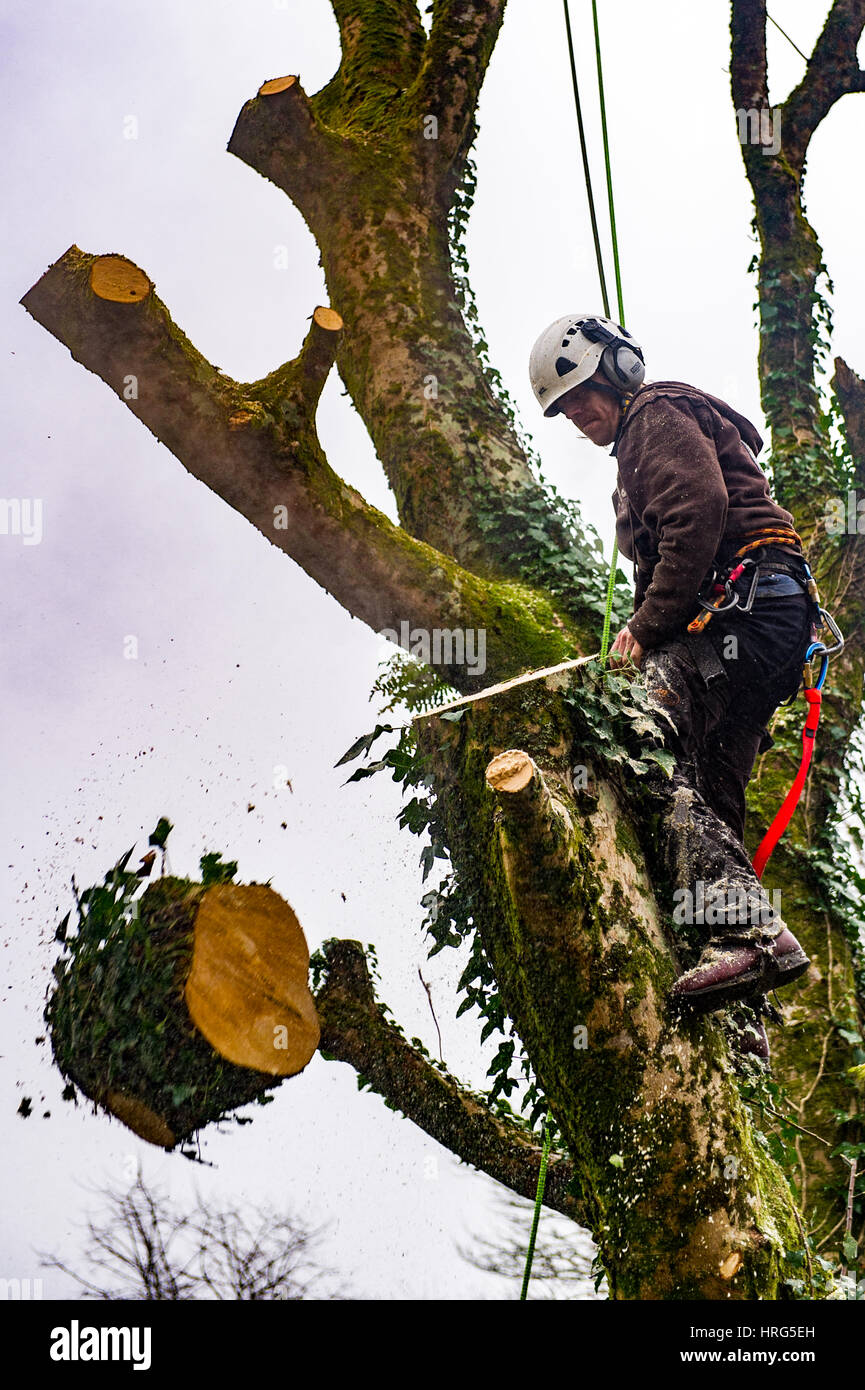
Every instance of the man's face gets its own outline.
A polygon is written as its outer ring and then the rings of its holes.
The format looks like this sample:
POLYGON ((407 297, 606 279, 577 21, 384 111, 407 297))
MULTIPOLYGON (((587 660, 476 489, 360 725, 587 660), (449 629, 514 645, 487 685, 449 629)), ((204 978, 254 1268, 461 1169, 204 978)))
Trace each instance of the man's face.
POLYGON ((576 386, 558 400, 558 408, 578 429, 596 445, 605 446, 613 442, 621 416, 621 404, 619 398, 609 390, 602 389, 597 372, 594 377, 576 386))

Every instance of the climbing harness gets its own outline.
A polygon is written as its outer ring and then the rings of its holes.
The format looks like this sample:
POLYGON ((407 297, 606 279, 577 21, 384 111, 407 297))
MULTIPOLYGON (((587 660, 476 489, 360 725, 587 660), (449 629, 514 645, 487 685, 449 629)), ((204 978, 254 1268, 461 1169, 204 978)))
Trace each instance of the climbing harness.
POLYGON ((844 646, 844 638, 833 618, 820 605, 817 587, 810 570, 806 563, 809 597, 815 610, 815 621, 812 627, 812 640, 806 652, 803 670, 803 691, 808 707, 802 735, 802 755, 800 765, 793 783, 755 854, 752 864, 756 877, 760 880, 769 859, 790 821, 803 791, 812 758, 821 711, 822 694, 830 657, 841 652, 844 646), (816 639, 822 625, 827 627, 836 641, 830 646, 816 639), (816 682, 813 676, 812 663, 819 655, 820 667, 816 682))
POLYGON ((702 634, 714 615, 734 610, 748 614, 760 592, 762 574, 766 571, 789 575, 807 593, 812 610, 811 642, 806 651, 802 677, 804 694, 808 708, 802 735, 802 758, 794 782, 756 852, 752 864, 756 877, 760 879, 767 863, 791 819, 803 791, 812 758, 821 711, 822 694, 830 657, 839 653, 844 647, 844 638, 832 617, 821 607, 817 585, 804 558, 798 567, 767 559, 755 559, 750 553, 768 545, 789 545, 792 537, 801 544, 797 533, 767 530, 738 549, 724 575, 714 568, 708 582, 712 598, 698 600, 703 611, 688 625, 688 631, 695 635, 702 634), (751 577, 746 596, 736 590, 736 583, 750 571, 751 577), (822 627, 828 628, 835 640, 830 647, 817 638, 822 627), (813 677, 812 661, 819 656, 820 667, 816 682, 813 677))
POLYGON ((737 550, 733 558, 738 563, 730 565, 725 576, 721 579, 718 569, 714 567, 708 582, 713 596, 708 602, 698 595, 698 601, 703 611, 688 624, 688 631, 695 634, 703 632, 714 615, 736 608, 741 612, 750 612, 758 590, 761 570, 770 569, 775 573, 786 572, 795 577, 798 572, 793 567, 767 560, 758 561, 751 558, 750 552, 772 545, 789 546, 793 540, 801 546, 801 538, 794 532, 768 529, 760 532, 759 537, 748 542, 737 550), (735 589, 735 585, 747 570, 753 571, 750 587, 745 601, 735 589))

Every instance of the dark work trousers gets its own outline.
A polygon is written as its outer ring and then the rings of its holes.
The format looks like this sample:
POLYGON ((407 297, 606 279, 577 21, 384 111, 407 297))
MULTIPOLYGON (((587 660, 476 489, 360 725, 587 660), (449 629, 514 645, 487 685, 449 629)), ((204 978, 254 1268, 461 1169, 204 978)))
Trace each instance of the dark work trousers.
POLYGON ((812 636, 812 608, 803 592, 787 596, 756 599, 750 613, 731 611, 713 616, 701 636, 686 633, 646 653, 643 668, 650 698, 670 716, 676 731, 669 738, 678 763, 667 793, 672 802, 665 823, 670 838, 665 852, 678 887, 689 890, 696 905, 712 897, 726 909, 706 915, 712 937, 769 942, 784 926, 760 886, 743 845, 746 788, 758 753, 771 746, 767 725, 779 704, 796 693, 800 682, 805 653, 812 636), (751 907, 743 911, 743 896, 751 907))

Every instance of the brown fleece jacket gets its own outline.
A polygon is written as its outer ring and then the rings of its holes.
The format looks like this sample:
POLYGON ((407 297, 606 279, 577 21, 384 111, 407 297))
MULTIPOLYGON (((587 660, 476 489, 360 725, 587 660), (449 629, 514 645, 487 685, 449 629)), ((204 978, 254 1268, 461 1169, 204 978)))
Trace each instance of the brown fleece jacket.
POLYGON ((684 383, 663 381, 643 385, 633 397, 622 420, 613 450, 618 462, 617 490, 613 497, 619 550, 636 565, 634 613, 627 626, 643 648, 653 649, 681 632, 698 611, 697 594, 720 551, 726 558, 754 532, 769 527, 790 533, 790 549, 799 552, 791 514, 772 501, 767 480, 755 458, 764 443, 752 424, 723 401, 684 383))

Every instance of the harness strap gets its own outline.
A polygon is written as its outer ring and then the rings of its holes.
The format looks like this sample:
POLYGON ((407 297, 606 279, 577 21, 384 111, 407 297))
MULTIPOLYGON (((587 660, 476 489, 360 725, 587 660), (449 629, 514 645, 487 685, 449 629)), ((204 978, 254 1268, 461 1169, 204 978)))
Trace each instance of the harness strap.
POLYGON ((813 753, 817 729, 821 711, 822 692, 817 686, 805 687, 804 694, 809 706, 802 737, 803 748, 800 766, 796 777, 783 803, 770 826, 753 859, 753 867, 756 877, 760 879, 768 860, 790 821, 803 791, 813 753))
MULTIPOLYGON (((734 554, 730 570, 722 586, 722 591, 713 602, 703 604, 702 611, 688 625, 688 632, 696 634, 703 632, 710 621, 715 612, 738 604, 738 600, 734 597, 731 603, 728 599, 728 590, 739 580, 747 565, 756 563, 746 558, 754 551, 775 545, 782 545, 789 548, 792 540, 802 546, 801 539, 795 531, 767 528, 756 537, 742 545, 734 554)), ((764 562, 776 569, 781 568, 769 559, 764 562)), ((807 586, 803 571, 803 588, 807 586)), ((756 562, 758 569, 761 562, 756 562)), ((788 571, 793 573, 792 566, 788 571)))

